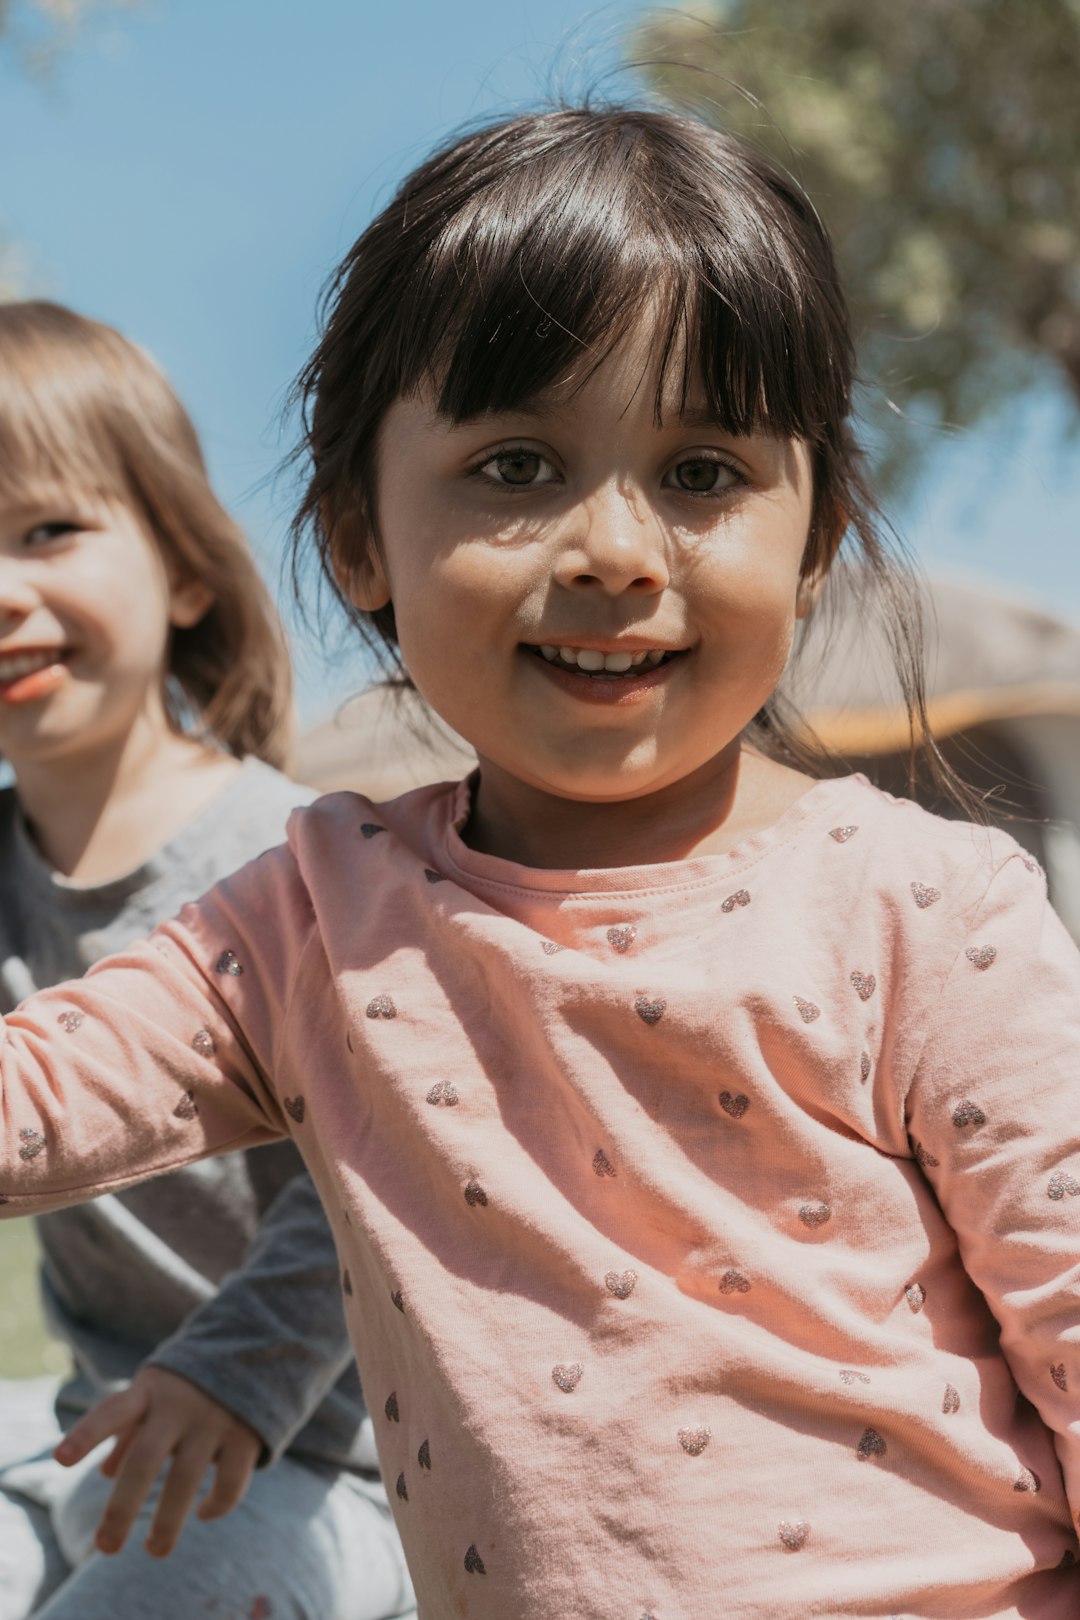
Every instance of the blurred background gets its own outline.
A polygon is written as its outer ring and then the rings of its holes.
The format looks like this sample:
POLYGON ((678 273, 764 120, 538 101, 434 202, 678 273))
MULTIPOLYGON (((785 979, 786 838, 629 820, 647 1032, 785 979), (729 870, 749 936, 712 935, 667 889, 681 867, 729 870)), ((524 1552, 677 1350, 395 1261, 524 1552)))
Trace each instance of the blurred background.
MULTIPOLYGON (((195 419, 218 491, 244 523, 292 626, 307 774, 323 786, 360 778, 377 793, 378 736, 369 699, 341 708, 372 676, 353 643, 306 629, 290 608, 280 563, 294 489, 277 468, 292 439, 282 416, 287 388, 311 346, 323 280, 402 175, 456 124, 533 107, 551 95, 660 96, 762 144, 804 180, 835 237, 851 297, 865 383, 859 406, 891 520, 928 576, 936 629, 931 645, 931 715, 948 751, 972 780, 1047 866, 1056 903, 1080 935, 1080 328, 1080 0, 726 0, 675 9, 625 1, 592 9, 564 0, 203 0, 0 0, 0 296, 50 296, 119 327, 156 354, 195 419)), ((843 621, 807 700, 824 739, 889 783, 897 777, 902 729, 871 624, 843 621)), ((0 1375, 25 1375, 51 1365, 25 1277, 32 1239, 25 1223, 13 1223, 0 1238, 0 1375)))

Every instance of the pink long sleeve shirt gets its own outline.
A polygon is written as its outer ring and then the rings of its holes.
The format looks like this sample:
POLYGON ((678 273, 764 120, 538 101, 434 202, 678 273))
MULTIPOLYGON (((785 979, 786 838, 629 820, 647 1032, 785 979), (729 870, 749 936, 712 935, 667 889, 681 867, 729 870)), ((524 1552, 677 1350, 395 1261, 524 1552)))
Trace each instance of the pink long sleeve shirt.
POLYGON ((221 884, 142 946, 9 1015, 2 1049, 1 1188, 12 1213, 57 1207, 212 1154, 293 1134, 309 1163, 337 1232, 346 1301, 383 1467, 426 1620, 802 1620, 857 1616, 1075 1620, 1080 1611, 1075 1512, 1080 1505, 1080 974, 1077 953, 1047 905, 1040 870, 1005 836, 940 821, 853 778, 817 784, 774 826, 727 855, 662 866, 580 873, 526 869, 470 851, 461 840, 468 786, 427 789, 382 806, 339 794, 293 816, 289 841, 221 884))

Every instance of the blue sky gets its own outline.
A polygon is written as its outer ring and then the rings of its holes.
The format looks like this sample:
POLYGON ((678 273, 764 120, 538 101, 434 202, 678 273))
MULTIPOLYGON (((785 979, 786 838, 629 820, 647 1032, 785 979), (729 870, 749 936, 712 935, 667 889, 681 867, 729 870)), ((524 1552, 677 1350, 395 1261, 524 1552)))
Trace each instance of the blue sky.
MULTIPOLYGON (((445 131, 463 120, 535 104, 552 83, 586 88, 613 62, 618 31, 642 8, 631 0, 593 10, 561 0, 275 0, 146 0, 91 29, 45 84, 0 59, 0 225, 25 246, 34 287, 121 327, 157 354, 197 422, 218 489, 246 525, 272 578, 276 578, 288 508, 289 486, 265 487, 283 448, 276 424, 287 385, 309 350, 316 296, 327 274, 398 179, 445 131)), ((1080 441, 1064 434, 1072 409, 1051 387, 985 431, 949 442, 893 515, 929 569, 978 574, 1080 621, 1080 441)), ((312 721, 364 678, 360 661, 324 660, 311 639, 297 638, 302 717, 312 721)))

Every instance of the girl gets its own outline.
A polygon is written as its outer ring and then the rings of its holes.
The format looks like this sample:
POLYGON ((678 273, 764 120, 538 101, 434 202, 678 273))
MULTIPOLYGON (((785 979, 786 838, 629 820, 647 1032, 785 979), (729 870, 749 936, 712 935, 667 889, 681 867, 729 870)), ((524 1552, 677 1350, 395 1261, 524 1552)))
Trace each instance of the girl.
MULTIPOLYGON (((283 637, 244 540, 210 491, 192 426, 156 366, 116 332, 50 304, 0 306, 0 747, 15 779, 0 795, 0 1005, 7 1012, 35 988, 79 973, 98 957, 126 946, 182 901, 280 837, 288 811, 311 797, 280 773, 288 742, 289 676, 283 637)), ((0 1385, 0 1613, 5 1620, 191 1616, 194 1607, 262 1603, 266 1615, 378 1617, 407 1607, 400 1558, 377 1476, 340 1304, 332 1239, 295 1149, 287 1145, 240 1153, 39 1220, 46 1313, 76 1364, 57 1396, 49 1383, 0 1385), (56 1420, 86 1442, 119 1426, 132 1443, 102 1474, 85 1467, 69 1479, 48 1454, 62 1434, 56 1420), (254 1465, 274 1459, 230 1518, 188 1534, 165 1565, 146 1553, 167 1554, 206 1469, 215 1470, 200 1516, 211 1520, 242 1498, 254 1465), (167 1482, 120 1558, 90 1557, 99 1518, 98 1548, 115 1552, 159 1469, 169 1463, 167 1482), (308 1527, 300 1559, 283 1532, 300 1516, 308 1527)), ((139 1106, 131 1093, 119 1107, 128 1116, 139 1106)))
POLYGON ((879 575, 885 570, 848 422, 853 365, 843 303, 821 223, 792 180, 734 141, 666 113, 584 108, 516 119, 457 140, 411 175, 341 268, 322 342, 302 381, 312 475, 299 520, 359 622, 394 648, 423 695, 478 751, 476 776, 377 806, 343 793, 294 814, 288 843, 226 880, 139 946, 10 1015, 3 1050, 3 1190, 11 1211, 62 1205, 207 1156, 293 1135, 312 1170, 339 1240, 342 1289, 424 1620, 701 1620, 714 1616, 960 1616, 1062 1620, 1076 1613, 1079 1143, 1072 1087, 1080 1055, 1080 974, 1075 950, 1047 906, 1040 874, 1006 836, 934 818, 855 779, 812 780, 783 742, 777 683, 845 532, 879 575))

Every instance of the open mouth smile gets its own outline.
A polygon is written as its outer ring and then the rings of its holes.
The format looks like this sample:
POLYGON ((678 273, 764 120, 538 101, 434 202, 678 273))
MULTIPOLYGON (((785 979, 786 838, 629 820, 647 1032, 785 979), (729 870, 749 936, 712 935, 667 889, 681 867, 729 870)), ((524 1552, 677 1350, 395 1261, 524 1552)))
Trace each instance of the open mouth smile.
POLYGON ((0 654, 0 685, 25 677, 64 660, 65 654, 64 649, 50 649, 46 650, 31 650, 7 654, 0 654))
POLYGON ((654 648, 605 652, 600 650, 548 644, 528 646, 529 651, 559 671, 596 680, 633 680, 647 676, 680 655, 679 650, 654 648))
POLYGON ((18 703, 46 696, 66 677, 67 662, 71 655, 69 647, 27 648, 0 654, 0 697, 6 703, 18 703))

